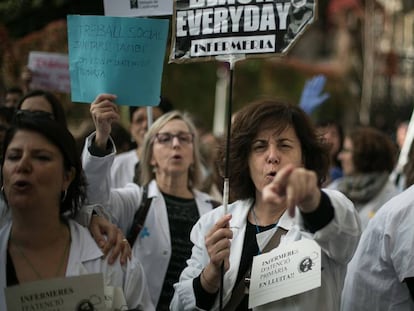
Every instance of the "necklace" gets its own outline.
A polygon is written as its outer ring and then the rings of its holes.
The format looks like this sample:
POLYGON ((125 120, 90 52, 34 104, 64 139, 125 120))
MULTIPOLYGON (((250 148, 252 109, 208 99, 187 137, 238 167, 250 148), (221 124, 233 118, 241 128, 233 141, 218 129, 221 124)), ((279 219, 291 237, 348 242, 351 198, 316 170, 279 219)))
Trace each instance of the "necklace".
MULTIPOLYGON (((17 244, 16 244, 14 240, 11 240, 22 258, 24 259, 35 275, 36 275, 39 280, 43 279, 43 278, 26 255, 24 253, 21 247, 17 244)), ((69 247, 71 241, 71 237, 69 236, 68 242, 67 242, 63 253, 55 275, 57 277, 62 269, 69 247)))
POLYGON ((259 226, 257 219, 257 217, 254 210, 254 206, 251 207, 251 212, 253 216, 255 222, 256 232, 256 239, 258 247, 258 254, 259 256, 262 252, 261 249, 266 243, 263 242, 268 240, 266 238, 265 236, 263 236, 264 232, 267 232, 275 228, 278 224, 278 220, 272 225, 267 226, 265 227, 266 229, 261 232, 259 226))
MULTIPOLYGON (((252 207, 251 210, 255 223, 256 231, 257 234, 260 233, 259 224, 258 225, 257 217, 254 210, 254 207, 252 207)), ((278 222, 278 219, 274 224, 270 226, 265 226, 270 228, 265 229, 267 230, 272 229, 277 226, 278 222)))

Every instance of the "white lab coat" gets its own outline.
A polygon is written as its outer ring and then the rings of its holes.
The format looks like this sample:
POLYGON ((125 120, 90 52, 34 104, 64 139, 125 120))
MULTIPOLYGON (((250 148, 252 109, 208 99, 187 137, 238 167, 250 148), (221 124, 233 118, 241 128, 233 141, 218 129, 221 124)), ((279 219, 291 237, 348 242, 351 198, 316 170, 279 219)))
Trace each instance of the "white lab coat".
MULTIPOLYGON (((340 297, 347 264, 356 249, 361 232, 359 219, 353 204, 342 194, 336 191, 324 189, 323 191, 329 196, 334 208, 334 218, 328 225, 313 234, 304 230, 299 210, 296 214, 296 220, 292 219, 285 212, 277 225, 289 231, 282 237, 280 245, 302 239, 314 239, 322 249, 322 287, 255 308, 254 310, 315 311, 332 311, 339 310, 340 297)), ((194 244, 191 258, 187 262, 187 266, 183 271, 180 277, 180 281, 174 285, 175 291, 174 297, 171 303, 170 309, 179 311, 190 310, 197 310, 193 286, 193 279, 199 276, 202 270, 209 263, 209 257, 205 245, 205 236, 211 228, 224 214, 223 207, 219 207, 213 211, 201 217, 191 232, 191 239, 194 244)), ((223 296, 224 306, 229 300, 237 277, 242 251, 246 227, 246 221, 252 200, 241 200, 229 205, 227 211, 233 215, 229 226, 234 229, 230 252, 230 268, 226 273, 224 279, 224 289, 223 296)), ((219 310, 218 294, 216 300, 211 310, 219 310)))
POLYGON ((342 295, 341 311, 414 311, 414 303, 404 279, 414 277, 414 185, 406 190, 386 203, 370 221, 363 233, 359 244, 354 256, 349 264, 342 295))
MULTIPOLYGON (((103 254, 91 236, 88 230, 70 219, 69 223, 71 236, 71 243, 68 262, 66 269, 66 277, 75 276, 103 272, 105 285, 109 286, 120 287, 123 289, 127 303, 129 308, 139 308, 143 310, 155 310, 150 297, 146 283, 146 277, 142 267, 136 258, 132 258, 125 266, 121 266, 120 262, 116 261, 113 265, 109 265, 106 259, 102 258, 103 254)), ((6 274, 7 249, 12 223, 11 220, 2 227, 0 233, 0 310, 6 310, 6 305, 4 293, 4 289, 7 285, 6 274)))
POLYGON ((135 173, 135 167, 139 160, 136 149, 134 149, 116 155, 112 164, 110 177, 111 183, 111 188, 117 188, 124 187, 128 183, 132 183, 135 173))
MULTIPOLYGON (((144 224, 144 228, 132 247, 133 254, 138 258, 147 274, 147 280, 149 289, 154 305, 157 305, 168 266, 171 255, 171 245, 170 232, 166 205, 163 197, 154 179, 150 183, 148 189, 148 196, 152 201, 144 224)), ((110 187, 108 175, 109 174, 115 152, 103 157, 97 157, 90 154, 87 148, 90 146, 94 133, 87 138, 82 156, 83 167, 89 184, 88 191, 88 197, 91 203, 98 203, 104 206, 112 217, 113 222, 119 226, 126 236, 133 222, 134 216, 142 200, 143 188, 131 183, 122 188, 112 189, 110 187)), ((211 197, 207 194, 194 189, 193 191, 198 209, 199 214, 202 215, 212 210, 211 197)))

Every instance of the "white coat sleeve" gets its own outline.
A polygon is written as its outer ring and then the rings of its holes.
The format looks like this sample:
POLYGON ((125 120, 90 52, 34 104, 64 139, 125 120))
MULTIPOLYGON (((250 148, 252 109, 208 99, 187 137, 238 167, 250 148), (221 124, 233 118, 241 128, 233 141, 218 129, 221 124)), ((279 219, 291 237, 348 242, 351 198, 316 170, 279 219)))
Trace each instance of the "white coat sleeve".
POLYGON ((134 257, 128 261, 127 266, 125 279, 123 287, 126 300, 129 308, 137 308, 138 310, 149 311, 156 310, 152 302, 150 294, 148 289, 146 277, 142 266, 138 260, 134 257))
POLYGON ((123 232, 125 236, 133 220, 136 209, 137 210, 142 199, 142 189, 133 183, 127 184, 124 188, 111 189, 110 182, 110 172, 115 153, 113 146, 113 152, 108 155, 101 157, 92 155, 87 147, 91 146, 95 133, 87 137, 82 154, 82 161, 83 167, 88 183, 87 194, 89 203, 102 205, 111 218, 111 221, 119 227, 123 232))
POLYGON ((74 218, 76 222, 85 227, 88 228, 90 224, 93 212, 102 217, 103 217, 109 221, 111 221, 111 217, 103 206, 99 204, 87 204, 82 206, 82 207, 74 218))
MULTIPOLYGON (((344 195, 339 191, 327 189, 323 189, 322 191, 327 194, 334 209, 334 218, 324 227, 314 233, 312 237, 319 245, 324 253, 330 258, 339 263, 346 265, 351 259, 357 247, 361 233, 361 228, 359 216, 352 202, 344 195)), ((299 218, 298 222, 304 231, 303 226, 303 219, 301 218, 300 213, 297 213, 299 218)))
POLYGON ((103 157, 95 156, 90 153, 89 148, 92 144, 94 138, 96 134, 94 132, 86 138, 82 154, 82 165, 88 183, 87 194, 89 203, 105 203, 109 201, 110 177, 110 171, 115 155, 115 148, 112 140, 113 147, 111 153, 103 157))

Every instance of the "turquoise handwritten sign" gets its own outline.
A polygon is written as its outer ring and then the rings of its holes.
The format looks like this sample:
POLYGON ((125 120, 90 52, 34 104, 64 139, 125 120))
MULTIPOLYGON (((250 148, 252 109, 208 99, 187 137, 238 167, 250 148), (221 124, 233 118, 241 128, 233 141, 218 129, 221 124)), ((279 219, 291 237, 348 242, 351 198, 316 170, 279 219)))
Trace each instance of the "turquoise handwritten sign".
POLYGON ((92 16, 68 15, 67 20, 68 28, 69 66, 71 86, 71 96, 73 102, 91 103, 99 93, 117 94, 117 104, 132 106, 154 106, 159 105, 162 75, 169 23, 167 19, 132 18, 126 17, 92 16))

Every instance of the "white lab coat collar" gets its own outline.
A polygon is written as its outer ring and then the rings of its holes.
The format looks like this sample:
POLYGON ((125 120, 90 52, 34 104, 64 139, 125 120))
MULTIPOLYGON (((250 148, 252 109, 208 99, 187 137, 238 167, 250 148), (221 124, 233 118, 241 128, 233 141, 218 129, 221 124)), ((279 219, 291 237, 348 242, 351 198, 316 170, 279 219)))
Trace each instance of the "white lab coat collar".
POLYGON ((104 254, 97 245, 92 237, 87 230, 87 229, 70 220, 69 225, 72 239, 70 251, 66 273, 66 276, 76 275, 88 273, 88 271, 83 267, 82 263, 94 260, 101 258, 104 254))

